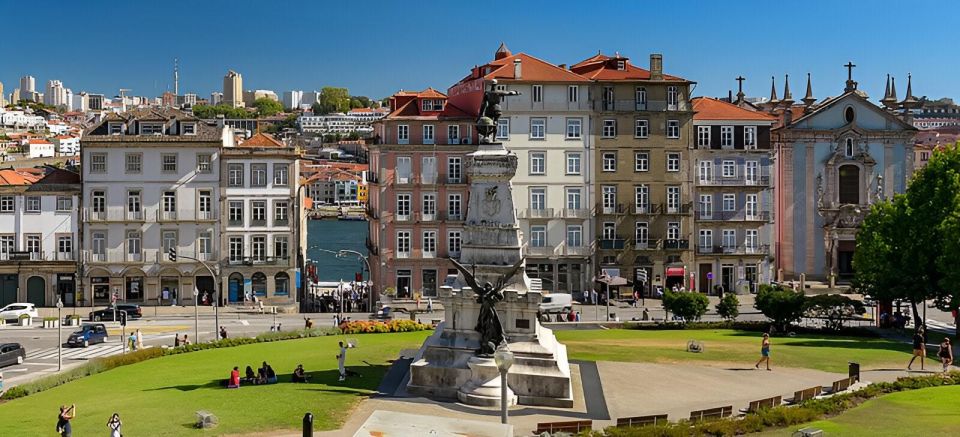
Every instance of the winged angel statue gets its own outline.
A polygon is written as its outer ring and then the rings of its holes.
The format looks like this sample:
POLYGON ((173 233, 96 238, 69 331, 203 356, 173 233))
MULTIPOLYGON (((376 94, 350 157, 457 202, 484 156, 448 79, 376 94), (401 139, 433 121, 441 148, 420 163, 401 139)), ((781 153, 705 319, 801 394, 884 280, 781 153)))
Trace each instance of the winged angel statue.
POLYGON ((502 291, 508 284, 510 279, 522 269, 524 259, 522 258, 508 271, 499 277, 495 286, 487 281, 481 286, 472 272, 455 260, 450 260, 462 275, 466 283, 476 294, 476 298, 481 307, 475 330, 481 335, 480 348, 476 355, 487 356, 492 355, 500 344, 506 341, 503 330, 495 305, 504 298, 502 291))

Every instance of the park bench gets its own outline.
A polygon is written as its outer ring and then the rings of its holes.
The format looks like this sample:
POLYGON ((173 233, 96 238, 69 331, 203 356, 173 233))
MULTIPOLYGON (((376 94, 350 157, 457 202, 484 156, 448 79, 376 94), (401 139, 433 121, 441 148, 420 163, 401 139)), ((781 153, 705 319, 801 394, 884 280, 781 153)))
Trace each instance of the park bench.
POLYGON ((662 414, 658 415, 640 416, 633 417, 617 418, 616 427, 633 427, 654 426, 668 422, 667 418, 668 414, 662 414))
POLYGON ((786 404, 790 405, 795 404, 811 399, 815 398, 822 393, 822 387, 818 385, 819 386, 811 387, 806 389, 800 390, 795 392, 793 398, 791 398, 784 400, 786 404))
POLYGON ((776 397, 767 398, 750 402, 747 408, 741 409, 739 410, 741 414, 754 413, 759 410, 764 408, 769 409, 781 405, 782 401, 782 396, 774 396, 776 397))
POLYGON ((718 419, 731 416, 733 409, 732 404, 727 406, 719 407, 702 410, 692 411, 690 414, 690 421, 695 422, 706 420, 718 419))
POLYGON ((821 393, 828 394, 833 394, 847 390, 850 386, 856 383, 856 377, 847 377, 834 382, 832 384, 830 388, 824 387, 821 393))
POLYGON ((539 435, 545 432, 552 434, 556 432, 561 432, 578 433, 581 431, 592 429, 592 420, 579 420, 577 421, 570 421, 552 422, 538 423, 534 434, 539 435))

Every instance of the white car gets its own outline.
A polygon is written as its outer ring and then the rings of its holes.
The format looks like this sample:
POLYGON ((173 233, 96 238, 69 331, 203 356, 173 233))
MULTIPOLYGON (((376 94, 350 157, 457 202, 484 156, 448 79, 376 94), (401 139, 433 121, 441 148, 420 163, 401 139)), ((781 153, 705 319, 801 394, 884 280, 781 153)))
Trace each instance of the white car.
POLYGON ((39 318, 38 312, 34 304, 30 303, 12 303, 0 309, 0 319, 17 321, 21 315, 25 314, 32 318, 39 318))

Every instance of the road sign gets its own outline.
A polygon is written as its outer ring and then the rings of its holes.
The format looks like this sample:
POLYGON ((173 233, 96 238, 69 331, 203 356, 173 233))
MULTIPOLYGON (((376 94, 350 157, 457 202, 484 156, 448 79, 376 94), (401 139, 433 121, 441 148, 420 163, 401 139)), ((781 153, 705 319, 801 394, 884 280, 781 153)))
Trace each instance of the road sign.
POLYGON ((713 272, 708 272, 707 274, 707 278, 708 280, 712 280, 714 277, 713 272))

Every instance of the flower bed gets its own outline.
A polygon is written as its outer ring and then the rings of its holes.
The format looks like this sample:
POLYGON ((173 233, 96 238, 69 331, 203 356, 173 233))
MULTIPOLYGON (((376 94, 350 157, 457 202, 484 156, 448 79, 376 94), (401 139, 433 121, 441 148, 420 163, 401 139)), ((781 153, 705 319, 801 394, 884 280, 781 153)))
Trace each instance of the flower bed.
POLYGON ((432 329, 432 325, 409 320, 391 320, 386 322, 380 321, 350 321, 339 324, 339 327, 344 334, 379 333, 406 332, 422 331, 432 329))

